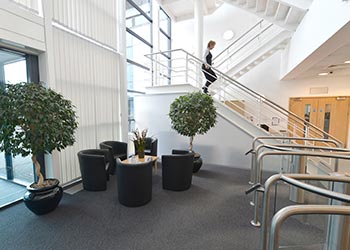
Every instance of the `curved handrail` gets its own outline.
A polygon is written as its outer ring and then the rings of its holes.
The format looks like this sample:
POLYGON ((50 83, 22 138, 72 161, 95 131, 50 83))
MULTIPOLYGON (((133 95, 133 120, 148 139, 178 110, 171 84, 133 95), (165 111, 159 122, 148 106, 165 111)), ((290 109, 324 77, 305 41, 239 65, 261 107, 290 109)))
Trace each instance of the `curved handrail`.
POLYGON ((316 142, 329 143, 333 144, 337 147, 342 147, 342 143, 339 142, 331 139, 310 138, 298 137, 293 137, 275 136, 258 136, 253 139, 252 143, 252 147, 246 154, 250 153, 252 154, 251 161, 250 175, 250 179, 249 183, 252 184, 253 182, 254 176, 255 160, 254 160, 256 152, 256 147, 255 143, 258 141, 267 140, 275 140, 279 139, 297 141, 309 141, 316 142))
MULTIPOLYGON (((252 90, 240 83, 236 80, 232 78, 220 71, 214 67, 211 67, 212 70, 222 76, 222 78, 228 80, 229 84, 232 84, 246 93, 259 100, 264 100, 265 103, 271 108, 277 111, 277 112, 286 113, 291 119, 295 119, 295 120, 312 128, 322 135, 326 136, 340 143, 342 143, 340 141, 333 136, 322 130, 316 126, 309 122, 301 118, 292 112, 289 111, 272 101, 268 99, 267 99, 258 93, 252 90)), ((183 49, 173 49, 175 50, 171 50, 156 52, 157 53, 146 54, 145 56, 154 61, 153 56, 161 54, 164 55, 175 52, 180 51, 186 54, 186 56, 191 58, 195 61, 200 65, 202 64, 202 60, 189 53, 183 49)))
POLYGON ((269 223, 268 223, 270 204, 270 191, 273 184, 279 180, 282 180, 292 185, 303 189, 323 196, 342 201, 346 202, 350 202, 350 196, 345 194, 341 194, 337 192, 331 191, 298 181, 296 180, 307 180, 328 181, 337 182, 350 183, 350 178, 343 176, 333 176, 319 175, 297 174, 275 174, 267 179, 264 185, 265 190, 264 192, 263 203, 262 224, 261 235, 261 239, 260 250, 266 250, 268 246, 268 242, 267 239, 269 223))
MULTIPOLYGON (((262 161, 265 156, 270 155, 289 155, 308 156, 312 156, 330 158, 341 159, 350 160, 350 153, 349 151, 349 155, 342 155, 330 153, 318 152, 303 151, 299 150, 301 151, 266 151, 259 154, 256 165, 255 174, 254 184, 261 183, 262 175, 262 161)), ((252 225, 259 227, 260 223, 258 217, 258 211, 259 207, 258 204, 259 202, 258 195, 257 191, 254 191, 253 201, 254 205, 254 217, 252 221, 251 222, 252 225)))
MULTIPOLYGON (((332 205, 293 205, 295 206, 290 206, 283 208, 277 212, 274 216, 271 224, 270 237, 270 245, 269 250, 279 250, 279 236, 280 228, 283 222, 289 217, 295 215, 316 214, 339 215, 350 215, 350 206, 332 205)), ((262 249, 267 249, 266 247, 262 249)))

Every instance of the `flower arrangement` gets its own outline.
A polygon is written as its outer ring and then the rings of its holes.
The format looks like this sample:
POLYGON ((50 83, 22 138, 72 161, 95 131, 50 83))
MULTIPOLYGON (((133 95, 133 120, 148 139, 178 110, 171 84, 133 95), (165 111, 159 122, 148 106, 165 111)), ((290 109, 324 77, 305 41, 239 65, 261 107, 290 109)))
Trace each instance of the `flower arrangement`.
POLYGON ((143 158, 144 156, 144 152, 146 144, 146 138, 148 130, 147 129, 143 129, 141 133, 140 133, 138 129, 137 129, 133 131, 134 136, 133 141, 137 149, 137 152, 139 156, 139 158, 143 158))

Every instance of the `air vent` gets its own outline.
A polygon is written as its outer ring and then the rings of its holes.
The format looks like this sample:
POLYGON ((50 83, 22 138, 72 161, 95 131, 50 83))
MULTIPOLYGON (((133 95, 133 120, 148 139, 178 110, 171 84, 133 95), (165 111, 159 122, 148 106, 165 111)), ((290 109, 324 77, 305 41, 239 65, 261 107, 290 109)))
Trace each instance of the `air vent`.
POLYGON ((313 87, 315 88, 310 88, 310 92, 308 93, 313 94, 327 94, 328 92, 328 87, 313 87))

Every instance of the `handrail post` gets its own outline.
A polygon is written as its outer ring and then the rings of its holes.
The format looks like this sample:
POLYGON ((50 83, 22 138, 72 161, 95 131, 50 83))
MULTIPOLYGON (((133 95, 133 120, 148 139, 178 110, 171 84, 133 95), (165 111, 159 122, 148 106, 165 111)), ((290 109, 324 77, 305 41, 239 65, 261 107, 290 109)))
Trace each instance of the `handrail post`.
MULTIPOLYGON (((327 249, 350 249, 350 241, 349 237, 350 227, 349 218, 342 218, 338 216, 332 216, 334 215, 328 217, 327 236, 327 249)), ((344 183, 334 182, 332 190, 333 191, 345 194, 350 194, 350 183, 344 183)), ((349 206, 349 203, 340 202, 336 200, 331 200, 330 205, 336 205, 349 206)), ((342 176, 344 175, 337 173, 333 173, 333 177, 342 176)))
POLYGON ((188 54, 186 54, 185 61, 185 81, 188 85, 188 70, 189 72, 188 65, 188 54))

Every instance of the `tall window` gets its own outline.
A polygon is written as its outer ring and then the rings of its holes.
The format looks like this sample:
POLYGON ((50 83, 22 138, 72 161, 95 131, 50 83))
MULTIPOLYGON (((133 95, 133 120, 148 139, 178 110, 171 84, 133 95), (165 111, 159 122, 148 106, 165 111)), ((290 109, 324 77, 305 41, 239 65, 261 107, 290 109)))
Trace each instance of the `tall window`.
MULTIPOLYGON (((30 156, 22 157, 18 155, 14 158, 11 153, 0 152, 0 180, 11 184, 6 184, 6 189, 2 186, 3 190, 0 199, 0 207, 4 205, 12 202, 22 197, 23 195, 23 188, 13 183, 20 184, 26 186, 34 181, 34 170, 31 158, 30 156)), ((15 51, 9 50, 5 48, 0 48, 0 85, 5 83, 14 84, 21 82, 26 82, 30 81, 37 82, 39 77, 38 70, 38 60, 37 56, 30 55, 15 51)))
MULTIPOLYGON (((151 72, 151 62, 145 55, 159 50, 164 51, 170 50, 171 46, 171 20, 164 10, 160 8, 156 14, 159 15, 159 27, 154 27, 152 8, 152 0, 127 0, 126 5, 126 42, 127 58, 128 100, 129 108, 128 112, 129 120, 129 131, 135 130, 134 109, 134 96, 137 95, 144 94, 145 88, 152 85, 151 72), (154 49, 153 37, 159 37, 159 48, 154 49)), ((167 60, 169 60, 169 67, 170 65, 170 55, 166 55, 167 60)))
MULTIPOLYGON (((160 8, 159 13, 159 31, 160 33, 159 38, 160 38, 159 42, 159 46, 161 51, 170 51, 171 49, 171 20, 170 18, 165 12, 162 8, 160 8)), ((168 66, 167 76, 168 80, 168 84, 170 84, 170 74, 171 60, 170 62, 171 54, 169 53, 166 53, 162 54, 164 58, 164 61, 166 61, 168 66)))
POLYGON ((134 95, 144 93, 145 87, 151 84, 147 79, 149 76, 149 68, 147 60, 144 55, 152 53, 153 44, 152 41, 152 7, 151 0, 127 0, 126 5, 126 40, 127 62, 128 96, 128 111, 129 131, 135 130, 134 109, 134 95))

